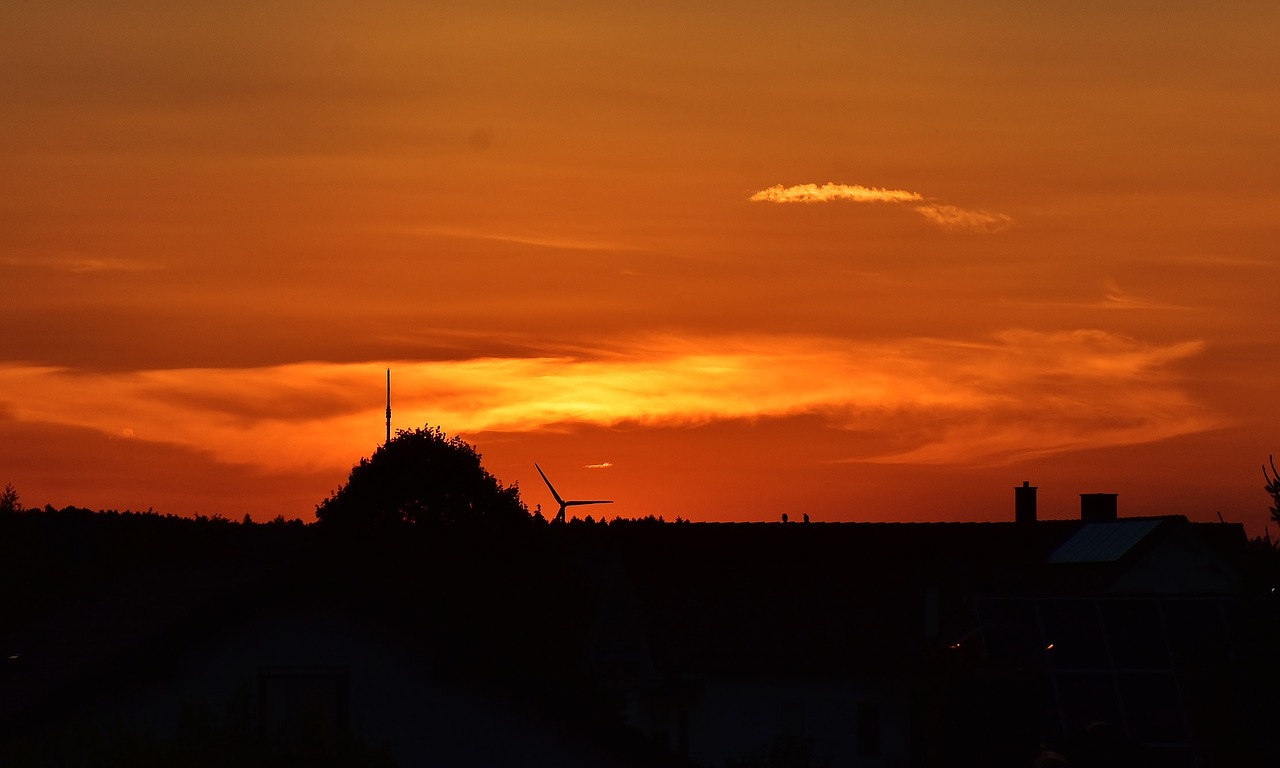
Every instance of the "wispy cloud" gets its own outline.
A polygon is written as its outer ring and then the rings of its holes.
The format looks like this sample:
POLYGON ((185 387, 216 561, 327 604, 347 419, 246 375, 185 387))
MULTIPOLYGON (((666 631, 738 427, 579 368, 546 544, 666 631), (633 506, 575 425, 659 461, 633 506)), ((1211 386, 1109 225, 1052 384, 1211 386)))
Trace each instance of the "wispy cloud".
POLYGON ((619 244, 602 240, 594 240, 550 234, 536 233, 487 232, 474 230, 440 227, 411 228, 414 234, 463 239, 477 239, 564 250, 608 251, 628 250, 619 244))
POLYGON ((612 462, 605 462, 585 465, 585 468, 592 469, 605 469, 610 468, 613 466, 612 462))
MULTIPOLYGON (((1182 263, 1208 266, 1216 269, 1225 267, 1246 268, 1255 268, 1276 269, 1279 265, 1275 259, 1252 257, 1228 254, 1199 254, 1180 257, 1176 259, 1182 263)), ((1162 254, 1161 263, 1165 263, 1165 258, 1162 254)))
POLYGON ((832 183, 820 185, 810 183, 786 187, 779 184, 760 191, 752 195, 749 200, 754 202, 795 203, 807 203, 840 201, 863 202, 907 202, 922 200, 921 194, 904 190, 898 190, 832 183))
POLYGON ((1029 302, 1045 306, 1058 306, 1065 307, 1122 311, 1139 310, 1184 311, 1193 308, 1188 306, 1162 302, 1143 297, 1122 289, 1115 280, 1110 280, 1105 283, 1101 297, 1093 300, 1079 301, 1029 302))
POLYGON ((970 464, 1002 463, 1075 450, 1147 443, 1224 426, 1226 420, 1201 404, 1180 387, 1173 366, 1200 353, 1204 345, 1197 340, 1156 346, 1100 330, 1048 333, 1014 330, 997 335, 991 343, 977 346, 974 355, 959 354, 949 372, 968 396, 964 406, 928 413, 927 428, 916 435, 915 444, 887 454, 864 456, 859 460, 887 463, 970 464))
POLYGON ((25 256, 0 256, 0 265, 18 267, 30 267, 77 274, 108 272, 138 272, 157 271, 164 268, 159 264, 137 260, 74 254, 33 254, 25 256))
MULTIPOLYGON (((820 185, 810 183, 786 187, 779 184, 757 192, 748 198, 751 202, 797 203, 818 203, 838 201, 906 203, 924 201, 922 194, 909 191, 831 183, 820 185)), ((1013 226, 1014 220, 1006 214, 976 209, 967 209, 948 204, 928 203, 912 207, 931 223, 948 231, 987 234, 1003 231, 1013 226)))
POLYGON ((956 232, 987 233, 999 232, 1010 228, 1013 224, 1012 218, 1004 214, 984 210, 966 209, 951 205, 939 204, 916 205, 915 210, 932 223, 946 230, 956 232))
MULTIPOLYGON (((1142 443, 1218 427, 1224 421, 1182 389, 1173 366, 1200 353, 1200 341, 1154 345, 1096 330, 1053 333, 1013 330, 988 339, 966 342, 922 338, 861 342, 809 337, 679 338, 652 336, 606 354, 395 363, 394 424, 413 427, 428 422, 462 435, 488 431, 529 431, 576 424, 695 425, 714 421, 816 415, 857 437, 851 455, 862 461, 980 463, 1093 447, 1142 443)), ((58 368, 0 367, 0 389, 10 401, 7 410, 18 420, 81 426, 210 451, 221 460, 284 470, 347 466, 381 440, 384 364, 309 363, 249 370, 197 369, 90 375, 58 368)))
POLYGON ((1154 301, 1141 297, 1124 290, 1114 281, 1108 281, 1102 300, 1095 305, 1101 308, 1121 310, 1184 310, 1188 307, 1154 301))

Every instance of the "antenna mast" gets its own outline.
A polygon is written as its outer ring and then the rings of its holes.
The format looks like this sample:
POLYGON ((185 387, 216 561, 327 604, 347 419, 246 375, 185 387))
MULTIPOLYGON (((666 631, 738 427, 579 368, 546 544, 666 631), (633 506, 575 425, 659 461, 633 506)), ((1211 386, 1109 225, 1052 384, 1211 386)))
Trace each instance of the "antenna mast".
POLYGON ((387 396, 386 419, 386 442, 389 443, 391 439, 391 420, 392 416, 391 403, 391 370, 387 368, 387 396))

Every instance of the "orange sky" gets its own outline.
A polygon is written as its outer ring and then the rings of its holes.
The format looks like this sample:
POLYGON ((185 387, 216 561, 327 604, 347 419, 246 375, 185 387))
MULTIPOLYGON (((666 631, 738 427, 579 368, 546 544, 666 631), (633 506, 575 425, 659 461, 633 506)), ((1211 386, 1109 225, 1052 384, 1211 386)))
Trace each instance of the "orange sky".
POLYGON ((537 460, 567 497, 615 499, 608 515, 736 519, 948 520, 1012 518, 1012 485, 1038 484, 1043 517, 1076 515, 1079 492, 1119 492, 1121 513, 1238 519, 1260 534, 1267 507, 1260 464, 1280 449, 1280 314, 1275 307, 1280 235, 1280 8, 1268 3, 964 3, 345 2, 77 3, 49 0, 0 7, 0 483, 12 481, 26 503, 303 519, 383 437, 383 372, 393 368, 397 426, 438 425, 475 443, 500 480, 520 483, 527 504, 553 505, 532 465, 537 460))

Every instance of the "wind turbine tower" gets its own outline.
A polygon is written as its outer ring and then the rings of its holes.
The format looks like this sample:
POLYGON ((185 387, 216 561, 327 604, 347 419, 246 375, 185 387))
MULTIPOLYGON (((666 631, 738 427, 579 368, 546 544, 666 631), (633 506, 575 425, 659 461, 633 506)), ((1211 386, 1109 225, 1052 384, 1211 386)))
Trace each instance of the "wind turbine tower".
POLYGON ((566 500, 561 497, 556 490, 540 467, 535 462, 535 467, 550 490, 559 507, 558 512, 553 522, 565 522, 566 518, 566 507, 573 506, 614 503, 611 500, 566 500))
POLYGON ((389 443, 391 439, 391 420, 392 416, 391 403, 391 370, 387 368, 387 377, 386 381, 387 385, 386 392, 387 399, 386 414, 386 443, 389 443))

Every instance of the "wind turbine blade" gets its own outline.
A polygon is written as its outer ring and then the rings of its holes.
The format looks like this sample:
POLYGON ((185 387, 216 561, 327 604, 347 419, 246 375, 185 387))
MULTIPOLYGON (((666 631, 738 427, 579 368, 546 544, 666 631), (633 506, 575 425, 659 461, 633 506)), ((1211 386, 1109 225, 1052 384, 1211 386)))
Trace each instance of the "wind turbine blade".
POLYGON ((566 506, 588 505, 593 504, 604 504, 613 503, 613 500, 569 500, 562 503, 566 506))
POLYGON ((535 463, 535 467, 550 490, 555 500, 562 508, 567 503, 562 499, 550 481, 537 463, 535 463))

